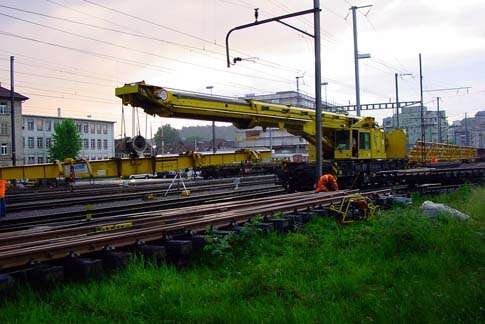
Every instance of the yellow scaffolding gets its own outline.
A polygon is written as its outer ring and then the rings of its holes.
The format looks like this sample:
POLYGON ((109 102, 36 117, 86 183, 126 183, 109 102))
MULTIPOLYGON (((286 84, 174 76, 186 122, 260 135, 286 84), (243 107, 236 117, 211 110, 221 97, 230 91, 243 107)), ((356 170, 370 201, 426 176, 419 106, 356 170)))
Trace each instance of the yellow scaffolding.
POLYGON ((409 153, 409 161, 415 163, 454 162, 464 161, 473 162, 477 157, 477 149, 470 147, 464 147, 450 144, 426 142, 424 146, 422 141, 417 141, 415 145, 411 149, 409 153))

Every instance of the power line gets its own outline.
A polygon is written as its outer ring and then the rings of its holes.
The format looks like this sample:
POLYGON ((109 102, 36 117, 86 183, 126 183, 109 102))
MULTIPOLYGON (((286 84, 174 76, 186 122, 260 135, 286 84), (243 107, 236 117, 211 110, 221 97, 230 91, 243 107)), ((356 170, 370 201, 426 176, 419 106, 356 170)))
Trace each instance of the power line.
MULTIPOLYGON (((117 62, 120 62, 137 66, 154 68, 159 69, 165 70, 165 72, 172 69, 157 65, 151 64, 129 59, 121 58, 106 54, 77 48, 56 43, 50 42, 45 41, 30 37, 23 36, 16 34, 0 30, 0 34, 3 35, 21 39, 39 43, 50 46, 57 47, 90 55, 109 60, 113 60, 117 62)), ((243 73, 237 72, 229 72, 225 70, 201 65, 176 59, 169 59, 177 62, 190 65, 201 68, 224 73, 229 73, 249 78, 258 79, 288 84, 292 82, 286 81, 281 79, 277 79, 260 76, 251 75, 243 73)), ((160 58, 162 56, 156 55, 160 58)), ((148 55, 154 55, 153 53, 148 55)))
MULTIPOLYGON (((58 77, 54 76, 44 75, 27 72, 15 71, 16 74, 26 75, 31 76, 43 78, 60 80, 61 81, 65 81, 78 83, 90 85, 93 85, 101 87, 107 87, 111 88, 113 86, 111 85, 103 84, 90 82, 86 81, 77 80, 66 78, 58 77)), ((6 72, 10 71, 7 69, 0 69, 0 71, 6 72)))
MULTIPOLYGON (((81 0, 90 4, 104 9, 108 11, 114 12, 120 15, 126 16, 139 21, 156 26, 160 28, 168 30, 202 42, 207 43, 222 49, 225 49, 225 46, 215 41, 212 41, 177 29, 163 25, 145 18, 141 17, 113 8, 98 3, 93 1, 87 0, 81 0)), ((289 68, 288 66, 267 60, 261 58, 257 64, 265 65, 262 62, 269 64, 273 67, 277 67, 291 71, 298 70, 293 68, 289 68)), ((239 53, 249 57, 254 56, 243 51, 235 49, 239 53)), ((45 0, 52 3, 56 3, 51 0, 45 0)))
MULTIPOLYGON (((185 61, 165 56, 159 55, 159 54, 136 49, 130 46, 127 46, 107 41, 73 32, 68 31, 63 29, 50 26, 44 24, 21 18, 6 14, 0 12, 0 15, 5 16, 9 18, 21 21, 31 24, 63 33, 96 42, 134 52, 141 54, 148 55, 179 63, 186 64, 194 66, 205 69, 217 70, 228 74, 228 71, 221 69, 210 67, 203 65, 185 61)), ((247 68, 253 71, 263 73, 262 71, 247 68)), ((270 74, 274 77, 278 78, 281 76, 270 74)))
POLYGON ((206 49, 167 40, 148 35, 144 33, 132 32, 128 32, 123 30, 106 27, 83 22, 82 22, 67 18, 54 16, 34 11, 3 5, 0 4, 0 8, 1 7, 8 9, 31 14, 51 19, 53 19, 70 23, 88 27, 101 30, 113 32, 130 36, 156 41, 170 45, 177 46, 185 48, 192 50, 196 50, 221 56, 224 56, 224 54, 206 49))

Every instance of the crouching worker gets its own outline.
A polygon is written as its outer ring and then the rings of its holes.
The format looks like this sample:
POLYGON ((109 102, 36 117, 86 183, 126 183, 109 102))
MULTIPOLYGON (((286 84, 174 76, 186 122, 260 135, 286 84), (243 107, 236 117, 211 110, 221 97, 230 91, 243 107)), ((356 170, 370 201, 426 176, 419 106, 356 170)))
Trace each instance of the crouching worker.
POLYGON ((315 192, 321 192, 338 191, 338 186, 337 182, 335 178, 332 174, 325 174, 320 177, 320 178, 317 184, 317 186, 315 192))
POLYGON ((7 189, 7 180, 0 179, 0 218, 6 216, 6 204, 5 197, 7 189))

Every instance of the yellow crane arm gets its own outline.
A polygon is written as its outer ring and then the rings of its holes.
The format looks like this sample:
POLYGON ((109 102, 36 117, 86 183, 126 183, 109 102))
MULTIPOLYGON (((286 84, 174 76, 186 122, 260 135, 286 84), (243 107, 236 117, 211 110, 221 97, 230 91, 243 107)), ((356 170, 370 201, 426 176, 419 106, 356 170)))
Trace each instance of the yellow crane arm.
MULTIPOLYGON (((241 99, 206 95, 167 89, 158 86, 148 85, 143 82, 139 82, 125 85, 116 89, 115 94, 122 99, 123 104, 143 108, 146 113, 158 116, 202 120, 210 120, 233 123, 237 128, 246 129, 260 126, 264 129, 268 127, 276 127, 287 130, 291 134, 303 137, 312 145, 316 145, 315 134, 315 111, 311 109, 278 104, 269 103, 251 99, 241 99)), ((348 129, 358 122, 362 127, 375 128, 374 119, 369 117, 360 118, 326 112, 322 113, 323 128, 323 145, 328 149, 333 149, 333 129, 348 129)))

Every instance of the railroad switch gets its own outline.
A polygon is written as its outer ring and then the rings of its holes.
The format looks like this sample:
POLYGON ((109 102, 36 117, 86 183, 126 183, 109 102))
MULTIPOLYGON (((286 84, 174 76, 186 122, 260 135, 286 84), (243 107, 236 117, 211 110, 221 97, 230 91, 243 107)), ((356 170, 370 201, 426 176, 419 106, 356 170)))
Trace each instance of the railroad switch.
POLYGON ((93 278, 100 278, 103 272, 102 260, 98 259, 85 258, 75 257, 69 257, 64 260, 64 268, 65 278, 71 280, 85 280, 93 278))

